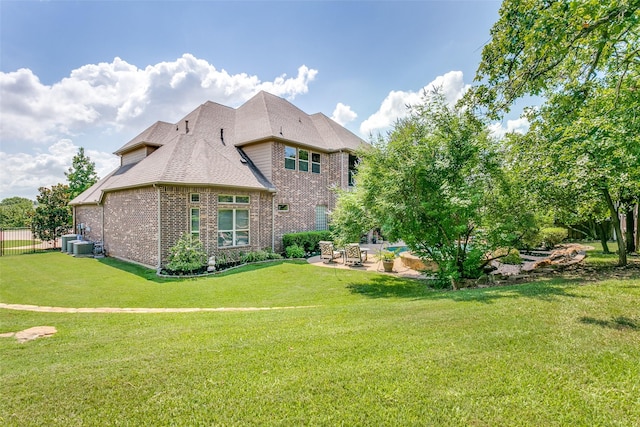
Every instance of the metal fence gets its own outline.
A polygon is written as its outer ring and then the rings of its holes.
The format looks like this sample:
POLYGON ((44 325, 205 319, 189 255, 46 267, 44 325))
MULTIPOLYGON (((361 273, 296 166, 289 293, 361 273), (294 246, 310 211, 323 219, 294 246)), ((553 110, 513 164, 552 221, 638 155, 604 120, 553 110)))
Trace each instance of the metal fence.
POLYGON ((34 236, 30 228, 9 228, 5 229, 0 229, 0 256, 15 255, 40 252, 53 249, 60 247, 60 239, 56 239, 55 241, 45 242, 41 241, 34 236))

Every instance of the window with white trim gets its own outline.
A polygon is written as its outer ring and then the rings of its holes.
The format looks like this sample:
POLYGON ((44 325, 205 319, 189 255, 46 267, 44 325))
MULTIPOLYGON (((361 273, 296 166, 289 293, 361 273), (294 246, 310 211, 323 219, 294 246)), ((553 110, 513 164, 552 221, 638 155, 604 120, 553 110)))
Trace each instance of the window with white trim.
POLYGON ((218 247, 225 247, 244 246, 249 245, 249 209, 222 209, 218 211, 218 247))
POLYGON ((200 201, 200 194, 198 193, 191 193, 190 195, 190 199, 191 203, 199 203, 200 201))
POLYGON ((190 231, 192 236, 195 237, 199 237, 200 235, 200 209, 198 208, 190 208, 190 231))
POLYGON ((227 204, 249 204, 250 202, 250 196, 244 196, 224 195, 219 195, 218 198, 218 203, 227 204))
POLYGON ((285 146, 285 168, 288 169, 295 170, 296 168, 297 152, 296 148, 287 146, 285 146))
POLYGON ((289 146, 285 146, 285 169, 294 170, 298 170, 302 172, 310 172, 320 174, 321 172, 321 156, 319 153, 315 153, 302 149, 298 149, 289 146))
POLYGON ((309 152, 305 150, 298 150, 298 156, 299 160, 298 162, 300 171, 307 172, 309 171, 309 152))
POLYGON ((311 169, 312 173, 317 173, 318 175, 321 171, 320 164, 321 166, 321 158, 320 154, 316 153, 312 153, 311 156, 311 169))

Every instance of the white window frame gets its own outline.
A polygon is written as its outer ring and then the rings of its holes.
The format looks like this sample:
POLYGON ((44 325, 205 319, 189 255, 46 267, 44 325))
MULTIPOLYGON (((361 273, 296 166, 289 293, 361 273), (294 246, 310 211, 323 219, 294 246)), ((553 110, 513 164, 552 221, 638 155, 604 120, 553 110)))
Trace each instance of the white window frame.
POLYGON ((310 162, 311 164, 311 168, 310 170, 312 173, 319 174, 321 173, 321 155, 322 154, 318 153, 311 152, 310 162), (318 157, 318 161, 316 163, 313 159, 314 155, 318 157), (317 166, 317 171, 314 170, 314 166, 317 166))
POLYGON ((218 195, 218 203, 221 204, 234 204, 249 205, 251 200, 250 196, 246 195, 237 195, 222 194, 218 195), (228 197, 232 198, 232 201, 223 201, 219 200, 223 197, 228 197), (243 198, 242 199, 246 198, 247 201, 239 201, 239 198, 243 198))
POLYGON ((225 248, 245 246, 250 246, 250 209, 219 209, 218 214, 218 248, 225 248), (228 230, 220 230, 220 225, 219 221, 220 213, 224 211, 232 211, 232 229, 228 230), (247 225, 246 229, 239 229, 237 222, 237 211, 242 211, 247 213, 247 225), (238 244, 239 239, 238 234, 239 232, 246 233, 246 243, 238 244), (230 244, 220 244, 221 237, 232 242, 230 244))
POLYGON ((285 146, 284 151, 284 165, 285 169, 290 170, 297 170, 298 155, 298 151, 297 148, 289 146, 285 146), (287 167, 287 160, 289 160, 293 162, 293 168, 287 167), (289 150, 293 150, 294 152, 293 156, 287 154, 288 149, 289 150))
POLYGON ((198 193, 191 193, 190 196, 190 202, 193 203, 199 203, 200 201, 200 194, 198 193))
POLYGON ((200 235, 201 221, 200 208, 196 207, 191 207, 190 210, 189 224, 190 230, 190 234, 195 237, 199 237, 200 235), (194 229, 194 212, 197 212, 197 229, 194 229))

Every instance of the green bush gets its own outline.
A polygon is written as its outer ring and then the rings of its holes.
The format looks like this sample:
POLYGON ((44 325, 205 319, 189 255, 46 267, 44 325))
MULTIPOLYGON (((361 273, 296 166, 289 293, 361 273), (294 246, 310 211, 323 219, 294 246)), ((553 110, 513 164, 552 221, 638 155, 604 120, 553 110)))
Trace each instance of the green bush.
POLYGON ((331 235, 329 231, 311 231, 307 232, 291 233, 283 235, 283 246, 286 250, 290 246, 296 245, 302 248, 305 253, 319 252, 319 241, 331 240, 331 235))
POLYGON ((541 241, 543 246, 547 249, 551 249, 568 237, 568 230, 564 228, 556 227, 550 227, 541 229, 540 234, 541 241))
POLYGON ((492 258, 497 257, 501 257, 497 260, 504 264, 517 265, 522 264, 523 261, 519 251, 517 249, 497 248, 491 255, 492 258))
POLYGON ((295 244, 286 247, 286 254, 287 258, 302 258, 304 257, 306 252, 305 251, 301 246, 295 244))
POLYGON ((249 252, 241 255, 240 259, 242 263, 247 263, 258 262, 273 259, 281 259, 282 257, 281 255, 273 252, 269 249, 270 250, 261 250, 249 252))
POLYGON ((178 241, 170 250, 169 262, 166 267, 169 271, 181 274, 191 274, 203 270, 207 263, 207 256, 202 243, 198 238, 194 238, 189 234, 183 234, 178 241))

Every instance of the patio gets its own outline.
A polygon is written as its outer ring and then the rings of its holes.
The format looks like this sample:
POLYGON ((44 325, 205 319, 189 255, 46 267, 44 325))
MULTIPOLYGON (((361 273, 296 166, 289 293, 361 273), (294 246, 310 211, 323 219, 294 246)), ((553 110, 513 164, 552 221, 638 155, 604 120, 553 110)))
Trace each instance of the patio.
POLYGON ((400 257, 396 257, 392 273, 385 273, 383 269, 382 262, 377 259, 376 255, 381 249, 385 249, 389 244, 384 243, 382 244, 365 244, 361 245, 362 249, 367 249, 367 258, 361 265, 357 266, 345 265, 343 259, 339 258, 327 263, 323 261, 319 255, 308 258, 308 263, 319 266, 331 268, 359 270, 364 271, 374 271, 378 273, 410 278, 423 279, 427 277, 418 271, 409 268, 403 264, 400 257))

